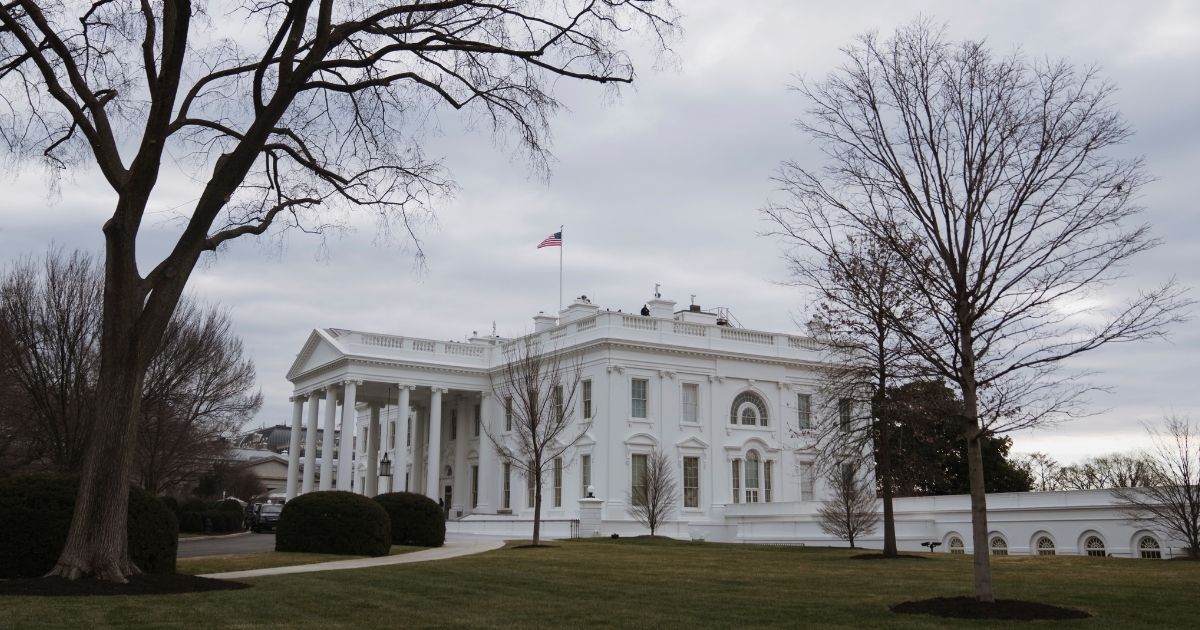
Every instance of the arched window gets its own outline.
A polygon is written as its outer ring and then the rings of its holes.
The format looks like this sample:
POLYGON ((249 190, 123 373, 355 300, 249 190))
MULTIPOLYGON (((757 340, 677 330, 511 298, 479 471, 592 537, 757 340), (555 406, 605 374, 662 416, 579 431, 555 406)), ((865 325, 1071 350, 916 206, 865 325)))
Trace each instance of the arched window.
POLYGON ((1139 539, 1138 544, 1139 557, 1143 559, 1162 559, 1161 548, 1157 540, 1150 536, 1144 536, 1139 539))
POLYGON ((750 426, 768 426, 768 418, 766 402, 753 391, 744 391, 735 398, 731 407, 731 424, 739 424, 750 426))
POLYGON ((1097 536, 1090 536, 1085 540, 1084 547, 1087 556, 1100 557, 1104 557, 1107 555, 1105 545, 1102 539, 1097 536))
POLYGON ((1054 543, 1048 536, 1042 536, 1037 539, 1035 544, 1037 555, 1048 556, 1052 556, 1056 555, 1056 551, 1054 543))
POLYGON ((1008 556, 1008 548, 1006 540, 1000 536, 993 536, 990 541, 990 545, 991 555, 998 556, 1008 556))
POLYGON ((954 554, 964 554, 964 544, 962 538, 953 535, 949 540, 948 547, 949 553, 954 554))
POLYGON ((747 455, 745 461, 745 481, 746 503, 754 503, 759 501, 760 477, 760 459, 757 451, 751 450, 747 455))

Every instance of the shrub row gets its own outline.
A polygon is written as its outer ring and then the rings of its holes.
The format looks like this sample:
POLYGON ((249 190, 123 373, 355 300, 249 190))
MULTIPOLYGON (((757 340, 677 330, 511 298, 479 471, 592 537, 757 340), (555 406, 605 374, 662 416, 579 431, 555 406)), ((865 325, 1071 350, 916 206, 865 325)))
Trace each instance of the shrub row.
MULTIPOLYGON (((78 478, 61 476, 28 476, 11 478, 0 482, 0 578, 37 577, 46 574, 53 567, 65 543, 74 509, 78 485, 78 478)), ((131 559, 145 573, 172 573, 175 569, 178 534, 178 522, 170 509, 155 497, 137 488, 130 488, 128 512, 128 546, 131 559)))
POLYGON ((280 516, 276 537, 276 551, 287 551, 379 556, 388 554, 392 543, 435 547, 444 545, 445 535, 444 513, 433 499, 418 494, 403 492, 380 495, 373 500, 356 494, 340 491, 307 493, 286 503, 280 516))
POLYGON ((180 531, 191 533, 225 533, 242 531, 243 517, 240 511, 236 513, 216 510, 205 510, 198 512, 184 511, 180 516, 180 531))

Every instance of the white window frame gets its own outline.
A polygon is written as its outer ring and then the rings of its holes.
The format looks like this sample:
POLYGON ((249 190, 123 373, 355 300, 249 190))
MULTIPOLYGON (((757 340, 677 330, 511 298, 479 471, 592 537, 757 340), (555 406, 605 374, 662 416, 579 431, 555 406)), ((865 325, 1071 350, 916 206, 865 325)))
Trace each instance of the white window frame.
POLYGON ((797 416, 798 428, 803 431, 812 430, 812 395, 805 393, 797 393, 797 416))
POLYGON ((637 505, 638 498, 637 485, 636 483, 639 458, 642 462, 643 477, 643 485, 648 471, 650 453, 636 452, 630 454, 630 504, 637 505))
POLYGON ((581 497, 587 498, 587 490, 591 483, 591 466, 592 460, 591 453, 583 453, 581 456, 581 497))
POLYGON ((811 462, 802 462, 799 466, 799 471, 800 501, 811 501, 815 500, 815 485, 816 477, 815 464, 811 462))
POLYGON ((681 382, 680 387, 680 422, 687 424, 699 424, 701 415, 700 412, 700 384, 696 382, 681 382), (694 391, 694 398, 690 405, 688 404, 686 393, 690 390, 694 391))
POLYGON ((592 403, 593 388, 591 379, 586 379, 582 381, 582 393, 581 397, 582 401, 582 416, 584 420, 590 420, 593 414, 592 403))
POLYGON ((503 465, 503 477, 502 500, 502 509, 509 510, 511 511, 512 507, 511 496, 511 471, 512 467, 510 462, 505 462, 503 465))
POLYGON ((649 420, 650 397, 649 395, 650 383, 650 379, 646 377, 631 377, 630 382, 629 398, 630 404, 629 410, 631 418, 638 420, 649 420), (637 383, 644 383, 643 398, 636 398, 637 383), (636 402, 642 402, 641 415, 638 415, 638 411, 636 402))
POLYGON ((562 508, 563 492, 563 461, 562 457, 556 457, 553 461, 553 507, 558 508, 562 508))
POLYGON ((693 510, 697 510, 700 508, 701 496, 701 458, 696 455, 685 455, 682 459, 681 475, 683 492, 682 502, 684 509, 693 510), (694 487, 689 487, 688 482, 688 465, 689 461, 694 462, 695 470, 695 483, 694 487), (693 490, 694 501, 694 505, 688 505, 689 490, 693 490))
POLYGON ((742 464, 743 460, 740 458, 735 458, 730 460, 732 464, 731 469, 731 485, 733 504, 741 503, 741 485, 742 464))
POLYGON ((505 413, 505 433, 513 431, 513 409, 514 401, 512 395, 504 397, 505 413))

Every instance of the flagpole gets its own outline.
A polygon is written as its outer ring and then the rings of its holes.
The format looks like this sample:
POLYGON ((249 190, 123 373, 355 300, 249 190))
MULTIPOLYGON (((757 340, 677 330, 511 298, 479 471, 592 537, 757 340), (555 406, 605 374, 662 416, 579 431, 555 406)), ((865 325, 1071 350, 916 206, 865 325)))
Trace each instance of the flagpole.
POLYGON ((560 225, 559 237, 560 241, 559 247, 560 253, 560 262, 559 285, 559 311, 561 314, 562 308, 563 266, 563 253, 562 232, 563 226, 560 225))

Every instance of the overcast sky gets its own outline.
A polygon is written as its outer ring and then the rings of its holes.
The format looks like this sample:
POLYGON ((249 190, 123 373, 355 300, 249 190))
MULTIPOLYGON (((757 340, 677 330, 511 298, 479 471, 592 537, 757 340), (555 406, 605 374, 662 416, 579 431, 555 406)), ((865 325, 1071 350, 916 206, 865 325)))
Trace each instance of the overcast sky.
MULTIPOLYGON (((820 79, 841 62, 840 48, 868 29, 886 33, 922 14, 947 24, 952 39, 985 38, 999 51, 1021 50, 1030 57, 1065 57, 1078 64, 1097 63, 1120 90, 1114 99, 1137 134, 1124 151, 1145 157, 1156 180, 1144 189, 1145 216, 1167 243, 1136 261, 1125 287, 1150 286, 1174 275, 1187 286, 1200 286, 1196 181, 1200 175, 1200 2, 838 2, 679 0, 685 34, 675 45, 674 63, 662 64, 633 41, 639 81, 611 100, 596 86, 561 83, 558 94, 569 110, 555 117, 552 176, 544 181, 507 145, 464 124, 453 111, 438 112, 425 145, 430 155, 442 156, 462 190, 438 209, 438 223, 422 232, 429 267, 418 274, 404 242, 378 238, 373 221, 364 220, 347 233, 323 241, 306 236, 238 242, 199 269, 190 286, 194 294, 227 306, 254 362, 266 402, 253 426, 290 421, 288 368, 312 327, 340 327, 455 340, 496 325, 501 336, 528 333, 536 311, 554 312, 558 298, 558 251, 534 246, 564 224, 565 295, 586 294, 602 308, 637 310, 661 282, 664 295, 686 305, 692 293, 704 307, 727 306, 749 328, 793 333, 805 296, 778 283, 788 278, 779 243, 764 236, 758 208, 777 196, 770 177, 785 158, 816 167, 821 159, 792 124, 805 104, 789 87, 797 75, 820 79)), ((1114 391, 1092 397, 1094 417, 1014 436, 1017 451, 1044 450, 1066 462, 1144 444, 1142 423, 1172 412, 1200 418, 1200 336, 1194 323, 1176 328, 1168 341, 1107 348, 1075 365, 1099 371, 1092 382, 1114 391)), ((0 179, 0 264, 26 253, 41 254, 50 243, 99 251, 100 225, 112 209, 113 194, 93 172, 78 172, 51 196, 37 167, 0 179)), ((188 172, 167 173, 159 187, 177 186, 157 201, 155 222, 139 246, 146 261, 162 254, 173 232, 168 210, 188 200, 188 172)), ((1120 288, 1105 297, 1119 302, 1120 288)))

